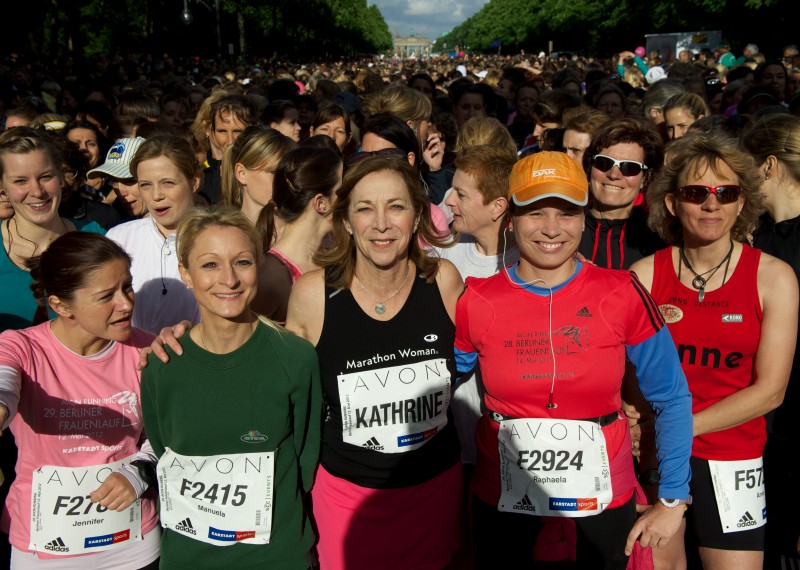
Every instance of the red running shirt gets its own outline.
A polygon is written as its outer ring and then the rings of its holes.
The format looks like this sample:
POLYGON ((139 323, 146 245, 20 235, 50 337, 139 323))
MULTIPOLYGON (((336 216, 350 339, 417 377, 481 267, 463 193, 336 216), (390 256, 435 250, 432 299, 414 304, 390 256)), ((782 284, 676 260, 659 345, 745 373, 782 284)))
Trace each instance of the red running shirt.
MULTIPOLYGON (((676 345, 693 400, 692 412, 696 413, 718 402, 724 398, 752 384, 755 380, 754 363, 760 337, 761 323, 763 316, 757 286, 757 274, 761 251, 743 244, 742 255, 730 279, 719 289, 706 292, 702 304, 698 300, 698 291, 685 285, 678 280, 673 263, 673 246, 655 253, 652 296, 657 303, 676 345)), ((762 455, 766 439, 765 419, 761 416, 735 427, 694 437, 692 455, 701 459, 720 460, 740 460, 757 458, 762 455)))

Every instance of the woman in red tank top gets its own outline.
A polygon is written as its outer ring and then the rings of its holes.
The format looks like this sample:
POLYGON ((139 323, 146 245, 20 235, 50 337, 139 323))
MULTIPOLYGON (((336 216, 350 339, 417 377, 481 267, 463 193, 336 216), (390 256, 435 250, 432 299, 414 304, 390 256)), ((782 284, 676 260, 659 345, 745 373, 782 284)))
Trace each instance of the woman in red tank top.
MULTIPOLYGON (((675 141, 667 150, 667 164, 651 187, 649 225, 671 246, 631 266, 657 303, 672 335, 693 396, 692 505, 687 514, 688 531, 695 535, 704 569, 761 569, 763 562, 765 511, 762 460, 766 430, 763 416, 781 403, 789 377, 797 329, 798 283, 789 265, 746 244, 761 211, 760 180, 751 158, 739 150, 735 140, 713 134, 695 133, 675 141)), ((675 564, 685 556, 681 547, 660 555, 675 564)))

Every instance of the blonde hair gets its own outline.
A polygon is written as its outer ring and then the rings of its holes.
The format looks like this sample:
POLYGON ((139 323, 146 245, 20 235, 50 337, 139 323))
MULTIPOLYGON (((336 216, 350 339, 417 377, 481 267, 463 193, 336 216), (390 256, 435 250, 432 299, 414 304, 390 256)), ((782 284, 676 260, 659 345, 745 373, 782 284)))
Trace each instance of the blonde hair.
POLYGON ((364 109, 368 114, 389 113, 396 116, 405 122, 410 122, 416 133, 421 121, 430 119, 432 112, 431 100, 420 92, 400 84, 394 84, 370 95, 364 103, 364 109))
POLYGON ((466 122, 461 128, 458 134, 456 145, 456 152, 459 153, 467 147, 486 145, 491 145, 512 152, 516 157, 517 153, 517 147, 508 129, 504 126, 496 119, 492 117, 473 117, 466 122))
POLYGON ((294 141, 273 129, 261 126, 253 125, 246 128, 230 147, 225 150, 221 168, 221 189, 224 205, 240 209, 242 205, 243 185, 236 177, 236 164, 240 164, 248 170, 263 170, 274 173, 281 159, 296 146, 294 141))
POLYGON ((211 107, 217 101, 230 94, 223 89, 213 90, 209 96, 204 99, 199 108, 191 127, 192 134, 203 151, 208 151, 210 148, 206 132, 212 125, 211 107))
MULTIPOLYGON (((176 245, 179 263, 185 268, 189 268, 189 257, 193 247, 202 233, 212 228, 234 228, 240 230, 251 243, 256 257, 256 263, 259 264, 263 258, 260 242, 260 236, 254 227, 241 211, 226 206, 212 209, 192 209, 183 216, 177 228, 177 240, 176 245)), ((261 315, 257 315, 260 321, 274 330, 283 331, 281 327, 271 320, 261 315)))
POLYGON ((708 168, 717 175, 720 171, 720 163, 724 163, 735 173, 744 201, 742 209, 731 230, 731 237, 738 241, 746 241, 756 225, 759 216, 763 211, 761 195, 759 191, 761 180, 758 174, 752 157, 738 147, 738 141, 723 134, 709 133, 692 133, 671 142, 668 147, 669 159, 654 180, 647 192, 647 202, 650 208, 648 226, 670 245, 680 243, 683 238, 683 229, 679 219, 670 212, 666 205, 666 199, 668 195, 676 196, 679 189, 684 183, 688 174, 701 172, 708 168))
POLYGON ((27 154, 36 151, 43 151, 52 161, 54 166, 58 171, 60 176, 62 157, 58 147, 54 141, 53 136, 41 131, 28 127, 16 127, 7 130, 0 135, 0 178, 4 173, 4 157, 8 154, 27 154))
POLYGON ((673 109, 680 108, 687 110, 694 119, 698 119, 702 117, 709 116, 710 112, 705 100, 700 96, 691 92, 685 92, 672 96, 665 104, 663 110, 664 114, 673 109))
POLYGON ((759 118, 742 136, 742 145, 754 158, 758 166, 762 166, 770 155, 781 161, 792 179, 796 182, 800 182, 800 117, 787 114, 770 114, 759 118))

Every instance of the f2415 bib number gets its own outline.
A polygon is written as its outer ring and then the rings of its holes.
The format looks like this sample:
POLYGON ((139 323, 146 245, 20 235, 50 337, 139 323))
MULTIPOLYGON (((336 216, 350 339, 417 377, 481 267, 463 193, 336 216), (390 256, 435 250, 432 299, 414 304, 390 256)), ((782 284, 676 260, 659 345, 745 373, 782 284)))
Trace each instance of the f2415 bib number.
POLYGON ((249 485, 235 485, 231 494, 232 485, 228 484, 224 485, 210 484, 206 490, 206 484, 202 482, 193 482, 183 478, 181 484, 180 491, 180 495, 185 496, 190 495, 194 499, 213 504, 240 506, 246 501, 246 490, 249 485))

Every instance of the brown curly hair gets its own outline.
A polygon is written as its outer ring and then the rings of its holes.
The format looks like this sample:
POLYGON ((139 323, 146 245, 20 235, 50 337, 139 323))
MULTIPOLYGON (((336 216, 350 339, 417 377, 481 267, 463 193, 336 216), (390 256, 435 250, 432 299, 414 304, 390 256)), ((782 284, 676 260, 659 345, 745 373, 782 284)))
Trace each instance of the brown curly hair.
POLYGON ((737 140, 721 134, 709 133, 693 133, 673 141, 667 147, 667 162, 653 181, 647 194, 647 200, 650 211, 647 225, 667 243, 672 245, 680 243, 683 238, 683 229, 678 218, 669 211, 666 204, 666 196, 675 195, 690 173, 709 168, 716 174, 720 173, 719 163, 725 163, 736 174, 744 199, 744 205, 731 230, 731 237, 738 241, 747 241, 757 223, 759 215, 763 212, 762 201, 759 191, 761 181, 752 158, 739 148, 737 140))

